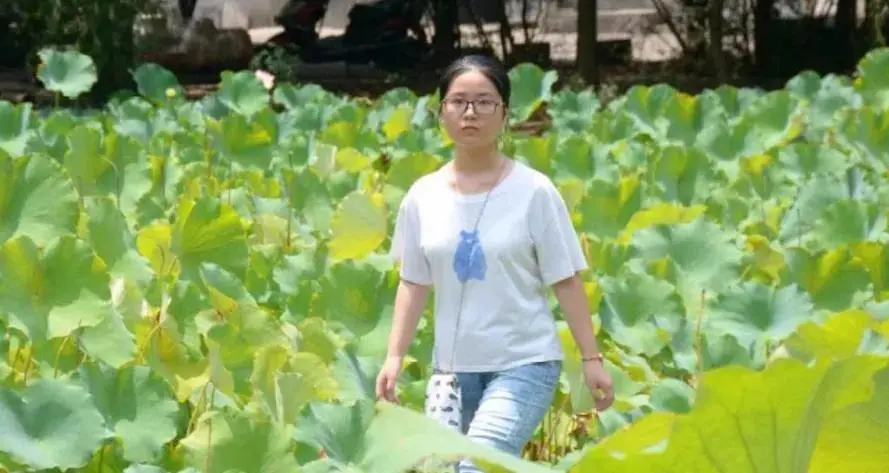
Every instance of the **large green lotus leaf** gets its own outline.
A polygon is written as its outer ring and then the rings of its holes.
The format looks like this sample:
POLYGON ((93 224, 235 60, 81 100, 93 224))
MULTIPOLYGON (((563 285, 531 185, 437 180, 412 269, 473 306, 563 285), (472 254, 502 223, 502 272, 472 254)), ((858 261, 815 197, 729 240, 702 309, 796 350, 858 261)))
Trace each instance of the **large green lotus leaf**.
POLYGON ((326 236, 330 230, 331 222, 336 211, 336 204, 331 192, 317 172, 310 167, 306 167, 295 171, 289 169, 282 171, 286 185, 287 194, 295 216, 299 216, 300 220, 306 222, 313 231, 326 236))
POLYGON ((573 178, 584 184, 596 176, 598 164, 593 152, 593 145, 590 140, 582 135, 569 135, 563 139, 559 140, 555 150, 551 150, 545 157, 552 162, 547 163, 553 170, 552 176, 557 182, 564 182, 573 178))
POLYGON ((632 237, 635 232, 652 227, 685 223, 689 223, 699 219, 706 209, 704 205, 696 205, 687 207, 673 202, 657 202, 636 211, 631 217, 618 240, 623 244, 632 243, 632 237))
POLYGON ((858 108, 864 103, 861 95, 856 92, 853 84, 849 77, 830 74, 822 78, 813 71, 804 71, 787 82, 786 89, 792 94, 806 101, 807 108, 805 118, 807 127, 805 131, 806 136, 816 140, 821 138, 820 134, 827 132, 836 121, 839 111, 850 108, 858 108))
POLYGON ((732 240, 732 235, 725 230, 706 218, 698 218, 692 222, 648 227, 633 233, 632 246, 645 261, 653 263, 666 258, 676 266, 675 282, 687 304, 697 300, 702 289, 718 291, 735 278, 738 273, 743 253, 732 240))
MULTIPOLYGON (((318 471, 362 473, 401 473, 422 465, 424 460, 434 458, 443 459, 470 458, 481 466, 486 471, 500 473, 530 473, 555 471, 538 464, 531 463, 477 443, 451 429, 445 427, 415 411, 389 403, 358 402, 351 405, 313 404, 297 423, 296 440, 324 451, 328 458, 317 462, 323 464, 323 469, 318 471)), ((317 468, 322 465, 308 464, 306 468, 317 468)))
MULTIPOLYGON (((302 84, 298 85, 287 83, 281 83, 276 86, 272 93, 272 98, 275 103, 284 107, 290 110, 298 110, 305 107, 320 106, 319 109, 326 109, 333 106, 342 101, 341 97, 336 96, 317 84, 302 84)), ((311 131, 318 128, 312 127, 311 131)))
POLYGON ((159 119, 152 104, 139 98, 131 98, 120 103, 110 104, 107 113, 111 128, 118 134, 136 140, 140 143, 149 143, 163 131, 163 122, 159 123, 159 119))
POLYGON ((848 197, 846 186, 841 176, 820 174, 807 181, 799 188, 792 205, 782 216, 780 223, 779 242, 786 244, 791 243, 797 246, 802 246, 811 239, 810 233, 814 231, 816 223, 827 207, 835 202, 848 197))
POLYGON ((156 104, 160 105, 182 97, 184 92, 175 75, 169 70, 159 65, 152 63, 144 63, 136 67, 132 72, 139 94, 156 104))
POLYGON ((234 381, 236 390, 240 393, 250 393, 249 378, 254 369, 254 359, 258 350, 271 345, 287 345, 288 341, 282 331, 279 323, 269 311, 259 306, 240 281, 232 274, 215 265, 207 263, 201 266, 200 272, 218 316, 207 330, 207 338, 220 345, 219 359, 227 370, 235 374, 234 381))
POLYGON ((380 246, 387 237, 388 225, 388 214, 383 195, 379 193, 368 194, 357 190, 350 193, 339 203, 331 225, 330 255, 333 261, 364 258, 380 246))
POLYGON ((827 147, 805 142, 795 142, 778 150, 777 157, 785 176, 793 181, 796 186, 801 186, 806 182, 812 179, 817 175, 839 175, 847 169, 852 164, 841 150, 831 147, 827 147))
MULTIPOLYGON (((402 105, 387 111, 385 119, 381 125, 381 131, 388 142, 394 142, 399 137, 410 129, 413 123, 411 123, 414 113, 414 106, 402 105)), ((378 102, 379 105, 384 102, 378 102)))
MULTIPOLYGON (((398 137, 392 147, 387 149, 388 157, 394 159, 406 156, 413 153, 429 153, 436 157, 437 160, 443 161, 449 159, 453 149, 447 142, 448 138, 442 134, 436 122, 425 126, 416 125, 412 126, 409 130, 398 137)), ((377 160, 376 163, 384 165, 385 159, 377 160)))
POLYGON ((106 424, 122 442, 123 458, 131 462, 149 462, 157 460, 161 455, 164 445, 177 435, 180 409, 168 384, 148 367, 131 365, 118 369, 103 367, 94 363, 85 363, 78 372, 78 380, 90 393, 106 424))
POLYGON ((580 92, 566 88, 554 93, 547 109, 548 114, 552 117, 554 129, 566 132, 580 133, 586 130, 590 123, 590 116, 598 112, 601 104, 599 99, 593 90, 586 89, 580 92))
POLYGON ((188 464, 204 473, 258 472, 269 473, 298 473, 300 469, 293 454, 291 437, 293 428, 289 425, 251 417, 246 413, 226 408, 203 413, 199 418, 194 429, 178 445, 188 464))
POLYGON ((652 414, 624 431, 589 449, 572 467, 572 471, 621 472, 625 471, 648 472, 772 472, 833 471, 853 458, 857 458, 855 471, 880 472, 885 466, 885 442, 889 440, 889 426, 885 410, 875 406, 888 394, 886 358, 856 357, 832 363, 821 363, 811 366, 797 360, 781 359, 760 373, 737 365, 704 373, 696 405, 686 415, 652 414))
POLYGON ((103 147, 103 132, 97 123, 86 123, 75 126, 68 132, 67 139, 68 149, 64 156, 63 162, 66 170, 76 184, 79 194, 83 196, 96 195, 99 190, 96 185, 98 178, 112 167, 112 163, 104 158, 103 147))
POLYGON ((843 113, 837 132, 837 141, 851 150, 854 154, 869 165, 876 167, 884 172, 889 165, 889 160, 886 155, 889 148, 889 109, 880 109, 865 107, 854 111, 848 110, 843 113))
POLYGON ((246 242, 246 228, 240 217, 232 207, 217 198, 204 197, 193 200, 181 200, 177 211, 176 220, 171 233, 170 250, 179 257, 184 276, 191 278, 197 276, 196 271, 202 263, 212 263, 240 277, 245 273, 248 261, 248 250, 246 242))
POLYGON ((248 69, 235 72, 229 71, 223 71, 220 76, 221 80, 219 90, 216 94, 220 102, 233 112, 249 117, 268 107, 270 98, 269 93, 256 76, 248 69))
POLYGON ((394 292, 385 281, 384 275, 369 262, 358 262, 353 259, 332 264, 319 282, 318 293, 311 306, 310 314, 334 323, 341 324, 355 336, 360 337, 372 331, 380 321, 382 309, 393 300, 394 292))
POLYGON ((86 210, 86 239, 97 254, 109 269, 109 274, 114 277, 124 277, 145 287, 153 276, 149 262, 139 254, 135 239, 128 227, 125 216, 115 204, 111 197, 104 196, 84 199, 86 210))
POLYGON ((868 107, 878 111, 889 109, 889 77, 886 73, 889 68, 889 49, 879 48, 870 51, 861 59, 857 66, 857 73, 858 77, 855 81, 855 88, 861 95, 868 107))
POLYGON ((701 342, 702 348, 700 366, 704 369, 710 369, 736 365, 754 368, 759 368, 765 365, 767 361, 766 352, 751 353, 749 347, 742 346, 734 336, 730 333, 718 334, 709 334, 703 333, 701 342), (754 359, 755 354, 760 356, 754 359))
POLYGON ((878 473, 884 470, 889 463, 889 449, 885 448, 889 438, 889 411, 885 407, 885 400, 889 392, 889 370, 881 369, 874 377, 873 395, 866 402, 852 403, 834 412, 826 419, 820 432, 809 466, 808 473, 830 473, 845 470, 866 473, 878 473))
POLYGON ((115 368, 119 368, 133 360, 137 352, 136 337, 128 328, 121 317, 107 317, 98 324, 84 328, 80 337, 80 343, 82 351, 91 358, 101 361, 115 368))
POLYGON ((586 135, 589 136, 607 150, 607 145, 618 144, 635 138, 637 131, 635 123, 632 117, 616 107, 602 109, 592 117, 586 135))
POLYGON ((139 205, 143 198, 151 191, 153 181, 152 176, 151 161, 146 158, 147 150, 134 138, 112 132, 108 132, 104 135, 102 159, 110 163, 110 168, 99 176, 96 185, 97 193, 114 197, 119 208, 127 218, 128 227, 132 230, 136 225, 140 224, 139 205))
POLYGON ((405 191, 418 179, 424 175, 434 171, 442 165, 442 161, 433 154, 426 152, 415 152, 392 160, 386 175, 386 183, 405 191))
POLYGON ((851 306, 856 299, 870 297, 870 278, 867 267, 848 247, 841 247, 834 250, 824 251, 809 251, 797 248, 788 249, 785 253, 785 259, 787 264, 786 281, 794 283, 803 288, 809 293, 817 309, 826 309, 832 311, 841 311, 851 306))
POLYGON ((683 313, 671 284, 636 270, 627 270, 618 276, 602 278, 600 282, 604 294, 599 312, 604 330, 616 341, 637 353, 653 356, 666 346, 671 336, 669 329, 675 325, 683 313))
POLYGON ((833 314, 820 323, 808 321, 800 325, 794 333, 784 341, 783 347, 794 359, 810 360, 852 357, 857 354, 874 353, 884 355, 889 354, 889 339, 879 334, 879 325, 874 316, 863 310, 853 309, 833 314))
POLYGON ((875 242, 880 240, 881 236, 886 233, 887 219, 885 208, 876 202, 868 202, 857 199, 847 199, 834 201, 823 209, 822 213, 815 225, 813 236, 821 248, 828 249, 850 244, 867 241, 875 242))
POLYGON ((876 298, 881 301, 886 299, 889 286, 889 246, 883 243, 873 242, 864 242, 852 246, 852 254, 855 259, 862 262, 867 269, 870 280, 873 285, 873 292, 876 298))
POLYGON ((337 151, 352 148, 364 159, 353 158, 353 163, 347 159, 337 156, 338 165, 354 172, 365 168, 370 165, 379 153, 381 141, 378 135, 369 129, 363 128, 360 121, 342 121, 331 122, 323 131, 318 138, 320 142, 335 146, 337 151))
POLYGON ((61 162, 67 147, 67 132, 72 128, 78 124, 79 119, 73 114, 72 110, 63 108, 57 108, 45 115, 41 116, 35 127, 34 134, 31 139, 27 141, 27 151, 31 154, 45 154, 56 159, 57 161, 61 162))
POLYGON ((782 340, 790 335, 803 323, 812 318, 813 306, 810 296, 794 285, 777 288, 754 281, 746 281, 731 286, 711 300, 706 310, 702 329, 713 337, 725 334, 730 334, 737 339, 740 345, 757 351, 782 340))
POLYGON ((27 237, 19 237, 7 241, 0 250, 0 313, 7 313, 10 325, 26 333, 31 340, 38 341, 59 337, 65 337, 80 328, 98 325, 107 318, 114 317, 111 307, 110 281, 107 270, 88 245, 71 234, 52 241, 48 246, 41 250, 27 237))
POLYGON ((703 152, 696 148, 688 148, 677 146, 667 146, 660 149, 655 161, 648 169, 652 179, 660 185, 663 201, 676 202, 688 206, 705 201, 709 194, 712 186, 716 184, 714 180, 716 176, 712 165, 709 159, 703 152))
MULTIPOLYGON (((305 138, 305 133, 309 131, 315 132, 321 130, 324 122, 324 116, 325 110, 322 105, 308 102, 304 102, 296 108, 289 108, 277 114, 279 134, 279 139, 282 144, 287 144, 289 149, 293 143, 305 138)), ((275 103, 280 103, 279 93, 291 84, 280 84, 274 90, 273 95, 275 103)), ((290 104, 284 104, 285 107, 290 107, 290 104)))
POLYGON ((5 387, 0 387, 0 451, 16 462, 37 470, 58 468, 65 469, 79 468, 87 465, 92 455, 111 434, 106 428, 102 415, 97 409, 88 391, 76 384, 59 379, 38 379, 22 391, 14 391, 5 387))
POLYGON ((718 101, 704 99, 684 93, 672 94, 664 105, 663 112, 667 125, 664 138, 669 143, 684 146, 692 146, 697 143, 698 139, 714 121, 722 118, 726 111, 718 101))
POLYGON ((265 108, 249 116, 238 114, 233 114, 222 118, 217 125, 210 125, 214 138, 215 144, 223 161, 228 161, 236 164, 234 170, 265 169, 269 168, 272 159, 273 147, 278 141, 278 122, 275 113, 271 109, 265 108))
POLYGON ((373 402, 358 402, 351 404, 337 404, 316 402, 309 405, 295 423, 296 429, 294 440, 324 451, 325 455, 340 466, 353 465, 359 465, 363 451, 368 447, 365 445, 367 430, 374 417, 373 402))
POLYGON ((631 471, 637 473, 660 472, 659 463, 665 449, 667 440, 676 422, 676 416, 671 412, 661 412, 655 411, 620 429, 596 443, 590 444, 575 454, 573 460, 565 460, 563 464, 564 471, 572 473, 582 473, 588 471, 607 473, 614 473, 631 471))
MULTIPOLYGON (((773 154, 756 154, 744 157, 733 163, 735 170, 730 184, 726 184, 727 189, 746 201, 750 205, 756 205, 755 201, 760 199, 767 202, 773 199, 795 197, 798 191, 797 187, 784 178, 784 171, 774 164, 773 154)), ((758 215, 764 218, 762 211, 752 215, 758 215)))
POLYGON ((694 404, 695 394, 694 389, 683 381, 673 378, 666 378, 661 380, 652 387, 650 398, 651 405, 654 409, 683 414, 689 412, 694 404))
POLYGON ((775 90, 767 93, 759 97, 744 110, 739 125, 746 133, 746 156, 765 152, 775 147, 785 145, 797 138, 802 133, 805 110, 799 99, 786 90, 775 90))
POLYGON ((23 158, 14 159, 0 151, 0 243, 17 236, 26 236, 43 246, 55 237, 75 231, 79 216, 77 192, 72 181, 58 163, 42 155, 30 155, 23 158))
POLYGON ((37 53, 41 62, 37 70, 37 79, 41 81, 46 89, 63 95, 69 98, 74 98, 90 90, 98 79, 96 66, 91 57, 74 50, 61 51, 49 48, 44 48, 37 53))
MULTIPOLYGON (((671 86, 664 84, 659 84, 651 86, 634 85, 623 95, 619 110, 631 118, 637 131, 656 140, 666 136, 669 126, 669 121, 664 113, 665 108, 675 97, 678 92, 671 86)), ((617 103, 612 106, 617 108, 617 103)))
POLYGON ((29 140, 32 135, 33 128, 39 123, 33 113, 33 105, 28 102, 15 105, 5 101, 0 103, 0 150, 4 151, 15 158, 21 157, 24 153, 29 140))
POLYGON ((753 88, 738 88, 727 84, 723 84, 713 89, 709 89, 702 92, 698 97, 701 101, 713 102, 714 106, 724 110, 725 117, 730 124, 738 121, 741 117, 743 112, 762 95, 762 90, 753 88))
POLYGON ((577 209, 580 213, 580 230, 599 239, 616 238, 626 226, 634 214, 641 208, 644 183, 635 175, 622 176, 617 182, 609 182, 597 178, 590 183, 587 192, 577 205, 577 209))
POLYGON ((714 159, 715 165, 728 175, 729 179, 733 179, 737 173, 738 159, 748 156, 760 154, 760 146, 748 144, 748 140, 755 140, 755 138, 748 136, 749 128, 743 124, 735 123, 723 116, 715 116, 697 137, 696 146, 714 159))
POLYGON ((509 99, 511 120, 520 123, 528 120, 531 116, 542 104, 551 100, 553 87, 558 79, 558 72, 554 70, 545 71, 535 64, 531 63, 522 63, 513 67, 509 72, 512 90, 509 99))
POLYGON ((380 355, 372 356, 363 356, 359 354, 357 345, 347 345, 336 351, 336 357, 331 366, 337 382, 339 391, 337 398, 344 403, 349 403, 363 401, 372 401, 376 399, 376 377, 382 367, 384 357, 380 355))
POLYGON ((541 136, 518 137, 514 138, 513 143, 514 149, 512 153, 515 158, 528 164, 533 168, 549 176, 554 168, 555 155, 558 142, 557 137, 553 134, 546 134, 541 136))
POLYGON ((282 345, 270 345, 260 349, 257 354, 250 380, 254 388, 254 395, 272 418, 279 422, 290 424, 296 420, 303 407, 315 401, 332 402, 337 401, 338 385, 331 369, 320 356, 307 352, 291 353, 282 345))

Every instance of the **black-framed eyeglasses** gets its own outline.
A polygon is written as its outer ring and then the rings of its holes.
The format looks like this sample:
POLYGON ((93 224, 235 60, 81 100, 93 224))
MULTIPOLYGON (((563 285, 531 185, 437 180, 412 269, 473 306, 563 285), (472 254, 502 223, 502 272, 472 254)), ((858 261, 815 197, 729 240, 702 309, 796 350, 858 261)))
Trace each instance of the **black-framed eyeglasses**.
POLYGON ((472 105, 475 113, 482 115, 488 115, 494 113, 502 103, 495 100, 489 99, 468 100, 460 98, 447 98, 442 101, 443 110, 449 113, 464 114, 468 109, 469 105, 472 105))

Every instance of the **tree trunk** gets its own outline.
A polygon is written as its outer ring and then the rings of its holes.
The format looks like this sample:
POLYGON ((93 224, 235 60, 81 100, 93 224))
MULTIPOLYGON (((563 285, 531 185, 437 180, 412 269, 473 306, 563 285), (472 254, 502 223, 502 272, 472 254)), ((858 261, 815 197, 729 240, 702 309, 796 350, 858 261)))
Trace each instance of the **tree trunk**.
POLYGON ((857 54, 856 42, 857 20, 857 9, 856 0, 837 0, 836 6, 835 23, 837 32, 837 36, 841 38, 841 43, 837 49, 837 57, 841 69, 854 68, 855 66, 857 54))
POLYGON ((433 52, 437 60, 436 62, 447 63, 452 60, 457 46, 459 37, 458 22, 459 21, 457 0, 435 0, 434 7, 434 35, 432 43, 433 52))
POLYGON ((715 77, 721 82, 725 82, 727 77, 724 51, 723 50, 723 40, 724 20, 723 16, 724 0, 709 0, 707 15, 708 15, 709 53, 710 59, 715 77))
POLYGON ((576 59, 578 69, 581 76, 586 83, 598 88, 600 83, 597 55, 597 0, 578 0, 576 59))
POLYGON ((754 15, 754 68, 758 76, 768 76, 772 68, 774 55, 770 55, 768 46, 769 42, 769 32, 772 22, 772 14, 776 0, 758 0, 755 2, 754 15))

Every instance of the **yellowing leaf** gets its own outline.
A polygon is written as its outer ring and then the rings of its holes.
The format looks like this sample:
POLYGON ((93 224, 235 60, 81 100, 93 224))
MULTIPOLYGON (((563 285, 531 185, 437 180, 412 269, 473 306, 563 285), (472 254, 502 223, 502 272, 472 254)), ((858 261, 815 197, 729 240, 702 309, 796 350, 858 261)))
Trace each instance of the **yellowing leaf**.
POLYGON ((413 114, 413 110, 411 107, 403 106, 392 110, 382 127, 383 132, 386 138, 390 142, 395 141, 398 137, 409 129, 411 125, 411 119, 413 114))
POLYGON ((628 243, 633 233, 639 230, 653 226, 660 225, 669 225, 681 223, 687 223, 697 219, 707 208, 702 205, 695 205, 690 207, 686 207, 673 202, 658 202, 647 208, 636 211, 630 219, 620 237, 620 241, 624 243, 628 243))
POLYGON ((371 164, 371 159, 364 155, 354 148, 349 147, 337 149, 335 156, 336 164, 340 168, 350 172, 357 172, 367 169, 371 164))
POLYGON ((766 238, 760 235, 751 235, 747 237, 747 249, 752 253, 754 258, 749 267, 750 276, 760 278, 765 282, 778 282, 785 267, 785 263, 783 255, 772 247, 766 238))
POLYGON ((356 191, 347 195, 338 206, 331 225, 331 237, 330 246, 331 256, 334 261, 363 258, 376 249, 386 238, 388 229, 387 212, 384 201, 384 196, 380 193, 367 194, 356 191))

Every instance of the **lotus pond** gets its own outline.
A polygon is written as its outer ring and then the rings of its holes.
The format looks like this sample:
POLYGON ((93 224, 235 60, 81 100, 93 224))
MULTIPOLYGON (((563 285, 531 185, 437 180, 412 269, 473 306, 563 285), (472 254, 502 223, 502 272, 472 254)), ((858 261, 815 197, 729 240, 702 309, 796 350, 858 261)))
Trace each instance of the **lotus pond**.
MULTIPOLYGON (((61 107, 38 111, 30 104, 0 103, 0 372, 0 471, 277 473, 304 472, 398 473, 408 471, 426 456, 469 455, 495 471, 666 472, 884 473, 889 459, 889 239, 889 49, 867 54, 854 78, 801 73, 776 92, 722 87, 693 96, 664 85, 638 86, 604 105, 593 92, 553 88, 557 75, 525 63, 514 68, 513 122, 522 123, 543 105, 553 126, 539 134, 510 133, 505 151, 553 177, 570 207, 592 269, 585 277, 595 324, 618 397, 611 410, 593 415, 569 332, 560 320, 567 357, 561 388, 549 414, 521 460, 480 447, 422 417, 422 397, 430 356, 431 324, 422 322, 400 385, 401 406, 374 403, 374 379, 384 354, 398 272, 385 253, 396 207, 411 182, 450 159, 450 145, 434 117, 438 98, 396 88, 373 102, 335 95, 313 85, 279 84, 269 92, 250 71, 224 73, 217 93, 189 102, 172 74, 150 63, 133 70, 139 94, 121 96, 88 114, 61 107)), ((61 99, 86 93, 97 80, 91 59, 74 52, 44 50, 38 79, 61 99)))

